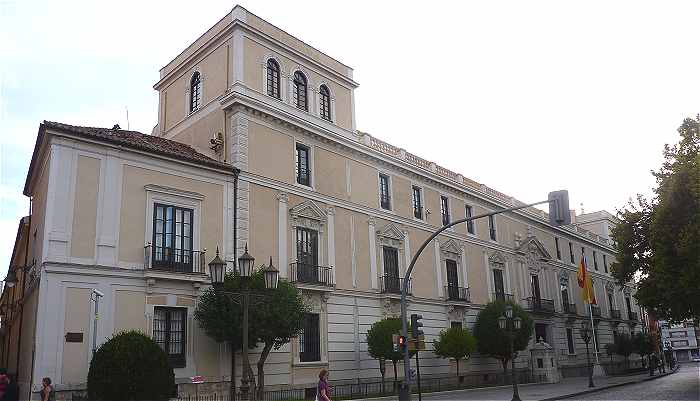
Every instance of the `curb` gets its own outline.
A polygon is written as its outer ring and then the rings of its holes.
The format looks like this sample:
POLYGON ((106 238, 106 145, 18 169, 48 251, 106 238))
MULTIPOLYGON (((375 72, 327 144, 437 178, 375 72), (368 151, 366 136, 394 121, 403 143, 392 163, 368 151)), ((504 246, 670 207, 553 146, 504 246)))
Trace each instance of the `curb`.
POLYGON ((677 371, 672 371, 659 375, 651 376, 638 380, 614 384, 601 387, 598 387, 578 392, 544 399, 538 400, 539 401, 555 401, 565 399, 569 399, 577 396, 589 394, 613 388, 620 387, 632 384, 637 384, 649 381, 658 379, 672 374, 677 371))

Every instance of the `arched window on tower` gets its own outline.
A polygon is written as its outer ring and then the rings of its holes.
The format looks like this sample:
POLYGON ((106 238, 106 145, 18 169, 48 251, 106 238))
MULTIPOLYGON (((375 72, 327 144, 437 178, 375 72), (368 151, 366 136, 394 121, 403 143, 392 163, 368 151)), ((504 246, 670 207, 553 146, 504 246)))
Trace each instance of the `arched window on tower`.
POLYGON ((199 107, 201 103, 201 76, 199 72, 195 72, 192 76, 190 83, 190 113, 196 111, 199 107))
POLYGON ((296 107, 305 111, 308 111, 308 99, 307 80, 303 73, 297 71, 294 75, 293 86, 294 84, 293 92, 294 102, 296 107))
POLYGON ((267 62, 267 94, 278 99, 281 99, 280 92, 280 67, 278 63, 273 59, 269 59, 267 62))
POLYGON ((319 98, 320 104, 320 114, 322 118, 326 120, 331 121, 331 108, 330 91, 326 85, 321 85, 319 90, 320 100, 319 98))

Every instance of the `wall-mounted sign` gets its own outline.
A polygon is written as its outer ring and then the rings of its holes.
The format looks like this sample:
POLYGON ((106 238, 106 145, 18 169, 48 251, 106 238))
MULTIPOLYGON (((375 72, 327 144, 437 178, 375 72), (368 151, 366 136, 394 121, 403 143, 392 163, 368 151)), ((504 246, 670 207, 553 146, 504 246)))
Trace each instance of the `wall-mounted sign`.
POLYGON ((83 341, 83 333, 81 332, 67 332, 65 336, 65 341, 68 343, 82 343, 83 341))

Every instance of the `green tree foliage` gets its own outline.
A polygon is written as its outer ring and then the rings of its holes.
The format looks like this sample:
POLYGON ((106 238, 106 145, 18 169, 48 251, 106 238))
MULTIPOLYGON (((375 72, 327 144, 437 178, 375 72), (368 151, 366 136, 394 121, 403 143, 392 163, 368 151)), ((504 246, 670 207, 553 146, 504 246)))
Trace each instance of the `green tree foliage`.
POLYGON ((476 340, 471 334, 468 329, 459 327, 455 327, 441 331, 438 339, 433 341, 434 353, 441 358, 455 359, 456 363, 457 376, 459 376, 459 364, 461 359, 469 359, 476 347, 476 340))
POLYGON ((613 229, 612 235, 617 243, 619 253, 618 259, 612 266, 613 275, 621 285, 638 277, 638 290, 635 296, 639 304, 654 311, 659 317, 671 320, 700 319, 700 298, 697 293, 700 280, 700 116, 695 119, 685 119, 678 130, 681 138, 677 145, 664 147, 664 161, 659 171, 653 173, 657 181, 652 199, 648 200, 640 196, 619 212, 620 224, 613 229))
POLYGON ((388 360, 392 361, 394 370, 394 382, 396 385, 397 379, 397 362, 403 359, 403 354, 401 350, 394 351, 393 335, 401 333, 401 318, 385 318, 385 319, 375 322, 368 331, 367 336, 368 352, 372 358, 377 359, 379 363, 380 373, 382 377, 382 384, 384 384, 385 376, 385 362, 388 360))
POLYGON ((145 400, 154 401, 167 400, 171 397, 175 386, 173 369, 170 367, 166 353, 149 337, 140 332, 134 331, 128 331, 117 334, 99 348, 92 359, 88 374, 88 398, 94 400, 112 401, 135 400, 145 400))
POLYGON ((633 352, 643 357, 647 356, 653 353, 654 345, 654 341, 653 337, 649 334, 644 332, 640 332, 632 336, 633 348, 633 352))
MULTIPOLYGON (((278 349, 300 334, 302 328, 303 316, 307 311, 301 293, 294 285, 283 280, 279 281, 277 290, 266 290, 263 273, 259 270, 251 276, 248 284, 254 294, 266 294, 269 298, 263 302, 252 297, 249 308, 249 347, 254 348, 258 343, 263 346, 257 365, 258 381, 257 390, 260 394, 264 391, 264 364, 272 349, 278 349)), ((194 315, 200 327, 211 337, 217 341, 232 344, 235 350, 241 350, 243 313, 240 300, 223 294, 223 291, 231 293, 240 293, 243 285, 241 277, 233 273, 227 273, 222 286, 222 291, 218 292, 211 288, 205 290, 200 298, 194 315)), ((253 378, 252 369, 249 373, 253 378)))
POLYGON ((626 363, 629 364, 629 357, 634 351, 634 344, 632 339, 630 335, 626 333, 620 333, 615 337, 614 346, 614 350, 615 354, 619 355, 625 358, 626 363))
MULTIPOLYGON (((501 316, 505 314, 505 309, 506 303, 501 301, 489 302, 478 314, 474 329, 474 333, 477 343, 477 349, 480 354, 487 355, 497 359, 502 363, 505 373, 507 370, 507 363, 511 359, 510 342, 507 331, 499 328, 497 319, 501 316)), ((513 309, 513 316, 522 318, 521 329, 514 331, 514 351, 517 352, 526 349, 532 332, 534 323, 530 315, 515 303, 509 302, 513 309)))

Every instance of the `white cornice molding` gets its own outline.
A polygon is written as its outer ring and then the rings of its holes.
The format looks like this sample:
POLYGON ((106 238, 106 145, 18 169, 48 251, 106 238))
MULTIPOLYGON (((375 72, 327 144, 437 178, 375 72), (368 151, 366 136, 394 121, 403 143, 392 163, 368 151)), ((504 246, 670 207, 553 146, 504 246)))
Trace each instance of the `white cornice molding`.
POLYGON ((200 201, 204 200, 205 196, 199 193, 170 187, 153 184, 148 184, 143 187, 148 192, 154 192, 162 194, 180 197, 187 198, 200 201))

